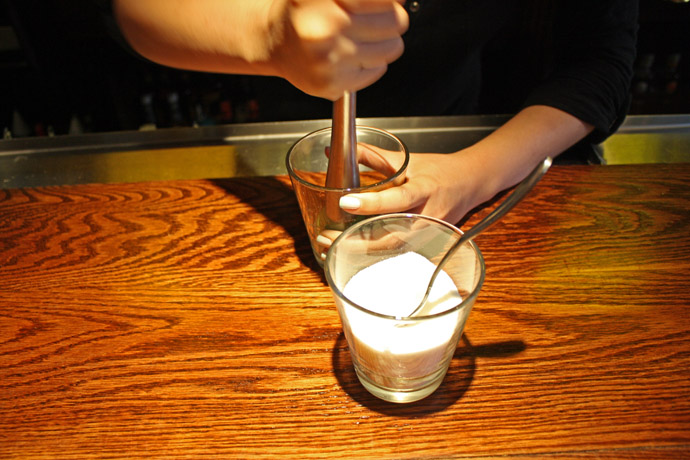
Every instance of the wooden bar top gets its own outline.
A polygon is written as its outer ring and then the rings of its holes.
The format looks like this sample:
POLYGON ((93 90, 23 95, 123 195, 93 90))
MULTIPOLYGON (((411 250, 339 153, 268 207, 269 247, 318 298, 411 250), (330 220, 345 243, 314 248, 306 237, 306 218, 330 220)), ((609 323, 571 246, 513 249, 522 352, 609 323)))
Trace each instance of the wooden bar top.
MULTIPOLYGON (((555 166, 521 205, 476 240, 486 260, 486 279, 442 387, 428 398, 405 406, 386 403, 368 394, 356 379, 331 293, 312 255, 294 195, 286 177, 274 177, 52 187, 0 190, 0 459, 161 458, 463 458, 690 458, 690 164, 623 166, 555 166)), ((462 224, 465 229, 489 209, 483 209, 462 224)))

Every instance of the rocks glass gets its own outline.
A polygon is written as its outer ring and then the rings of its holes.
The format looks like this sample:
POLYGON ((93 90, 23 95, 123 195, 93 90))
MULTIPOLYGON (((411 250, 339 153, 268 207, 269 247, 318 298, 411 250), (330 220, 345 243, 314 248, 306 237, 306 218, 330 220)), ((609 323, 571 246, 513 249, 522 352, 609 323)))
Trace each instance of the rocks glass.
POLYGON ((334 230, 341 231, 364 217, 355 215, 342 211, 337 219, 329 218, 327 206, 336 207, 340 197, 349 193, 360 193, 378 191, 403 183, 409 159, 409 153, 403 142, 391 133, 372 127, 357 126, 356 130, 358 149, 367 149, 373 151, 384 152, 387 160, 385 167, 368 161, 373 168, 360 163, 360 187, 348 189, 332 188, 326 187, 326 175, 328 167, 328 150, 331 138, 331 128, 326 128, 310 133, 296 142, 289 150, 286 160, 287 169, 298 200, 302 215, 309 237, 314 255, 319 264, 323 266, 327 247, 316 239, 325 230, 334 230))
POLYGON ((367 219, 349 227, 334 241, 325 263, 325 274, 335 300, 356 373, 361 383, 369 392, 383 400, 400 403, 417 401, 434 392, 442 382, 458 344, 467 318, 483 283, 485 272, 483 257, 475 243, 470 241, 459 248, 445 266, 434 284, 427 303, 415 316, 409 317, 421 300, 437 263, 462 233, 455 227, 443 221, 415 214, 390 214, 367 219))

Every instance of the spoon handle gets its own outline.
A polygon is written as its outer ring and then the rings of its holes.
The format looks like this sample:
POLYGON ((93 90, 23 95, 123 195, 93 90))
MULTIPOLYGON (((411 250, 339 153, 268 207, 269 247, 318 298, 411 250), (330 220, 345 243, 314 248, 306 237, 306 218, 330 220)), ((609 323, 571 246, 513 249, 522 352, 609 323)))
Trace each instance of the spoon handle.
MULTIPOLYGON (((487 216, 465 233, 461 239, 467 241, 472 239, 492 225, 501 218, 526 196, 526 195, 549 169, 552 163, 551 157, 546 157, 543 161, 534 168, 530 173, 514 190, 504 201, 502 204, 497 207, 487 216)), ((459 245, 460 241, 455 244, 459 245)))
POLYGON ((524 197, 550 168, 552 161, 551 157, 546 157, 543 161, 534 168, 530 173, 513 191, 505 200, 488 215, 478 223, 462 235, 450 248, 438 264, 430 279, 423 299, 413 312, 407 316, 410 317, 417 313, 422 307, 426 303, 434 282, 444 266, 450 258, 462 244, 473 239, 480 233, 488 228, 501 218, 514 207, 517 203, 521 201, 524 197))

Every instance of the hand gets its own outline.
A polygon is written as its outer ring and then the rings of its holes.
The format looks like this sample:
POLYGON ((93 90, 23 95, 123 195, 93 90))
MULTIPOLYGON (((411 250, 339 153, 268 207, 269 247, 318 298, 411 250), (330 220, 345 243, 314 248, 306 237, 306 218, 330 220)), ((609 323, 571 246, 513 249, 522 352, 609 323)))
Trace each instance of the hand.
MULTIPOLYGON (((472 155, 465 150, 449 154, 422 153, 411 154, 405 181, 402 185, 378 192, 351 194, 344 196, 340 202, 341 208, 352 214, 369 215, 399 212, 410 212, 438 218, 453 223, 458 222, 468 211, 490 198, 478 178, 483 176, 486 171, 480 171, 476 161, 472 155)), ((384 150, 369 146, 365 148, 359 148, 359 162, 381 172, 396 170, 399 165, 394 163, 400 159, 384 150)))
MULTIPOLYGON (((492 197, 494 193, 484 186, 493 182, 479 179, 488 170, 479 171, 475 165, 475 160, 469 151, 460 151, 452 154, 439 154, 425 153, 411 154, 404 183, 382 191, 346 195, 340 199, 340 206, 349 213, 361 215, 374 215, 401 212, 410 212, 438 218, 456 224, 468 211, 492 197)), ((391 152, 366 144, 358 143, 358 162, 388 176, 398 171, 404 160, 398 152, 391 152)), ((331 244, 341 232, 334 230, 324 229, 317 238, 323 259, 331 244)))
MULTIPOLYGON (((350 213, 365 215, 407 211, 439 218, 455 225, 470 210, 491 199, 498 193, 516 184, 526 177, 536 164, 548 156, 556 156, 592 131, 592 126, 561 110, 546 106, 531 106, 522 110, 502 126, 488 136, 472 146, 451 154, 412 154, 408 166, 405 184, 375 193, 350 194, 341 198, 341 207, 350 213)), ((386 151, 379 151, 377 155, 362 155, 360 161, 364 163, 386 159, 386 151)))
POLYGON ((346 91, 356 91, 372 84, 386 72, 387 66, 401 55, 404 47, 401 35, 407 30, 409 19, 403 6, 404 0, 283 0, 276 3, 284 10, 277 16, 282 18, 282 23, 275 29, 281 31, 279 36, 274 38, 276 42, 272 58, 278 74, 306 93, 316 96, 336 100, 346 91))
MULTIPOLYGON (((412 212, 438 218, 455 225, 470 210, 491 199, 498 193, 516 184, 526 177, 536 164, 548 156, 556 156, 592 131, 592 126, 558 109, 545 106, 530 106, 521 111, 504 125, 474 145, 451 154, 411 154, 404 184, 381 191, 346 195, 340 199, 340 207, 352 214, 367 215, 400 212, 412 212)), ((388 151, 372 148, 364 149, 358 148, 359 161, 377 170, 396 168, 395 158, 388 151)), ((333 241, 335 234, 324 236, 323 242, 333 241)))

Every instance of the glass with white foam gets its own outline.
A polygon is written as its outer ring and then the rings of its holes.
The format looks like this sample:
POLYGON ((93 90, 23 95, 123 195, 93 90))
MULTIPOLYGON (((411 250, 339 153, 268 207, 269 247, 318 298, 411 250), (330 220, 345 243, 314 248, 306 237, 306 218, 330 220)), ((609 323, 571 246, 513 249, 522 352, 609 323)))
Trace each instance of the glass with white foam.
POLYGON ((413 316, 409 316, 421 301, 435 267, 446 252, 463 235, 459 229, 443 221, 415 214, 388 214, 364 220, 346 229, 331 246, 325 264, 326 278, 333 293, 355 370, 362 385, 372 394, 386 401, 402 403, 417 401, 433 393, 442 383, 460 339, 466 321, 483 283, 485 272, 483 256, 474 242, 466 242, 453 255, 437 278, 425 306, 413 316))
POLYGON ((323 265, 330 240, 323 244, 318 237, 325 231, 332 230, 340 232, 364 217, 338 210, 336 220, 330 218, 327 203, 335 203, 336 209, 340 197, 350 193, 377 192, 403 183, 409 159, 408 149, 398 137, 386 131, 372 127, 356 126, 358 146, 360 187, 354 188, 334 188, 325 186, 329 159, 327 154, 331 139, 331 128, 326 128, 310 133, 297 141, 290 149, 286 157, 286 165, 299 205, 315 258, 319 265, 323 265), (386 156, 385 162, 377 153, 365 155, 368 161, 362 160, 362 150, 369 152, 383 152, 386 156))

